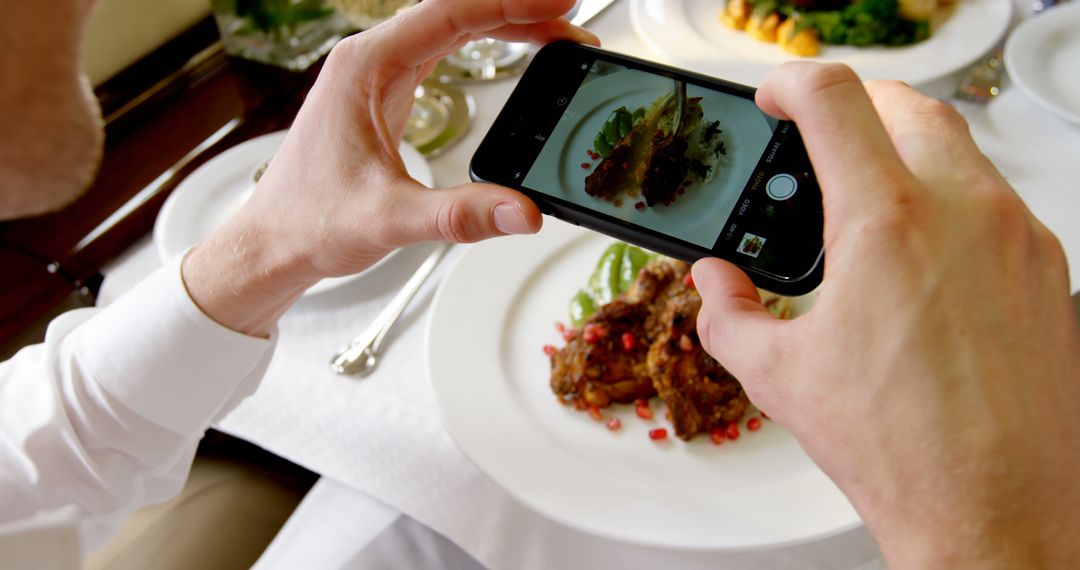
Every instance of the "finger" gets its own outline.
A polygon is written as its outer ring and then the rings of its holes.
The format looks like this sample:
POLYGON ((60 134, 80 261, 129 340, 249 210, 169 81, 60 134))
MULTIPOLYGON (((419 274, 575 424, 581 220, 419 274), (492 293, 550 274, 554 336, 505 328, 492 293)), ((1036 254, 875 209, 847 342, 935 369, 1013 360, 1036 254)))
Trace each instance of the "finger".
MULTIPOLYGON (((409 68, 415 67, 450 50, 462 40, 485 34, 512 25, 526 26, 560 19, 573 5, 573 0, 427 0, 397 16, 385 26, 375 28, 369 32, 379 33, 378 52, 372 55, 387 63, 409 68)), ((562 27, 550 28, 550 31, 563 31, 566 35, 556 37, 580 41, 590 41, 596 36, 568 24, 562 27)))
POLYGON ((541 214, 535 204, 523 194, 501 186, 486 184, 466 184, 457 187, 435 190, 418 186, 404 194, 407 198, 400 201, 400 210, 396 218, 401 221, 397 246, 426 241, 446 241, 458 243, 470 243, 493 237, 515 234, 532 234, 538 232, 542 224, 541 214))
POLYGON ((872 212, 904 200, 903 193, 913 187, 913 178, 900 159, 862 83, 851 69, 842 65, 825 65, 802 62, 784 64, 768 75, 757 94, 757 103, 766 113, 781 118, 793 120, 801 133, 823 193, 827 220, 848 220, 852 215, 872 212))
POLYGON ((968 124, 954 108, 938 100, 922 95, 905 83, 894 81, 867 81, 865 86, 887 132, 901 159, 916 178, 934 187, 950 188, 985 187, 966 179, 973 175, 994 177, 997 181, 1004 182, 991 162, 979 150, 972 137, 968 124))
POLYGON ((693 266, 694 282, 702 298, 702 306, 698 319, 698 334, 706 351, 744 383, 752 394, 755 384, 770 377, 768 370, 772 363, 777 361, 773 339, 782 322, 772 316, 762 304, 756 287, 744 272, 729 262, 717 259, 703 259, 693 266))
POLYGON ((483 34, 485 36, 505 41, 518 42, 530 42, 538 44, 545 44, 559 40, 566 39, 599 47, 601 42, 596 35, 589 31, 571 24, 566 19, 560 19, 532 24, 510 24, 483 34))

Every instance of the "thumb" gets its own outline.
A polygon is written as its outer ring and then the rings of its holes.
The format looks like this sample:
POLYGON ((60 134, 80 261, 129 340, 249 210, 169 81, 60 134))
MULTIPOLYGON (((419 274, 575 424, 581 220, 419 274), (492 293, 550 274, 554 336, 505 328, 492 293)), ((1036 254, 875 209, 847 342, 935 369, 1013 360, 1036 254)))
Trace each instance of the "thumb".
POLYGON ((413 223, 405 224, 409 228, 404 237, 406 242, 443 241, 459 243, 470 243, 494 237, 515 234, 532 234, 538 232, 542 224, 542 217, 536 205, 527 197, 519 192, 497 185, 473 183, 445 189, 429 189, 419 185, 415 191, 410 192, 413 223))
POLYGON ((718 259, 702 259, 693 266, 693 280, 703 300, 697 323, 699 336, 705 350, 740 380, 754 396, 754 384, 771 376, 770 369, 777 360, 774 337, 782 323, 764 308, 756 288, 747 275, 731 263, 718 259))

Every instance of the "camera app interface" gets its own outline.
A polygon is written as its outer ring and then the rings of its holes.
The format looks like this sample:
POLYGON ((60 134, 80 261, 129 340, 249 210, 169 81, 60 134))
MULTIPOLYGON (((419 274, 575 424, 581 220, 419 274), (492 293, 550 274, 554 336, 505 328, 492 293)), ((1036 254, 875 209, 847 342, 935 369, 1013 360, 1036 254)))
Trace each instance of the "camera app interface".
POLYGON ((793 211, 792 202, 810 165, 784 165, 787 131, 795 129, 762 113, 750 99, 599 60, 594 62, 573 97, 563 102, 566 107, 523 181, 526 187, 714 251, 736 252, 749 265, 763 264, 769 257, 770 246, 785 239, 774 223, 793 211))

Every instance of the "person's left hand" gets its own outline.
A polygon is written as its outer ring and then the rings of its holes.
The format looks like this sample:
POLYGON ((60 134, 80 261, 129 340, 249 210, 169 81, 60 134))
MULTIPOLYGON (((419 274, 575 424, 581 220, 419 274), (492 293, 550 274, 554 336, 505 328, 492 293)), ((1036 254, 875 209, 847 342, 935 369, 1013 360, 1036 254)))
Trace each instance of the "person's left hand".
POLYGON ((535 233, 541 225, 541 216, 533 201, 511 189, 485 184, 469 184, 442 190, 430 190, 409 177, 397 149, 418 86, 439 60, 479 36, 542 43, 563 39, 598 44, 596 37, 559 17, 572 7, 573 0, 426 0, 381 25, 342 41, 334 48, 279 152, 243 209, 185 260, 183 276, 192 298, 212 319, 242 332, 262 335, 302 291, 322 278, 360 272, 395 248, 426 241, 472 242, 501 235, 535 233), (261 274, 258 285, 249 281, 261 274))

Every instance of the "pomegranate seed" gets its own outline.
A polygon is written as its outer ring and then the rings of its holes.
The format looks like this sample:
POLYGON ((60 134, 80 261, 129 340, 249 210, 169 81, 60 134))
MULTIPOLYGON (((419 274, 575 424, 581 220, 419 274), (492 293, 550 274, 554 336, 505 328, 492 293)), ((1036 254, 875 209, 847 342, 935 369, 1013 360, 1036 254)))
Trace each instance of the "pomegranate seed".
POLYGON ((710 439, 714 445, 721 445, 725 439, 725 433, 724 428, 718 427, 710 430, 710 439))
POLYGON ((649 431, 648 434, 650 439, 655 441, 662 440, 667 438, 668 434, 667 430, 664 428, 657 428, 649 431))
POLYGON ((564 341, 569 342, 573 340, 577 337, 578 331, 572 329, 568 329, 563 333, 563 337, 564 341))
POLYGON ((573 401, 574 408, 579 411, 583 411, 589 406, 584 399, 580 397, 576 397, 573 401))
POLYGON ((694 347, 693 343, 689 336, 683 333, 679 340, 679 347, 682 351, 687 352, 693 351, 694 347))
POLYGON ((589 416, 596 421, 603 421, 603 417, 597 406, 589 404, 587 409, 589 416))
POLYGON ((557 349, 553 346, 549 344, 550 345, 544 345, 543 350, 546 355, 551 356, 555 355, 557 351, 557 349))
POLYGON ((591 164, 589 163, 581 163, 581 168, 587 170, 591 168, 591 164))
POLYGON ((622 335, 621 339, 622 345, 624 350, 629 352, 635 348, 636 344, 636 339, 632 332, 627 332, 622 335))
POLYGON ((762 423, 760 418, 755 417, 748 420, 747 424, 747 428, 751 431, 756 431, 762 427, 762 423))
POLYGON ((725 434, 728 439, 733 440, 737 440, 740 435, 740 431, 736 422, 729 422, 726 428, 725 434))
POLYGON ((617 417, 611 417, 606 423, 607 428, 612 431, 616 431, 620 429, 621 425, 621 420, 617 417))
POLYGON ((638 407, 648 407, 649 405, 649 399, 645 398, 640 398, 635 401, 635 405, 638 407))
POLYGON ((648 406, 644 406, 638 405, 635 410, 638 417, 645 420, 652 420, 654 417, 654 413, 648 406))
POLYGON ((644 209, 646 206, 647 205, 643 202, 638 202, 636 203, 635 204, 635 209, 644 209))
POLYGON ((593 328, 598 339, 602 339, 607 337, 609 333, 609 329, 606 327, 597 325, 593 328))
POLYGON ((591 344, 595 344, 599 339, 596 331, 596 327, 590 324, 585 326, 583 333, 583 338, 586 343, 591 344))
POLYGON ((683 279, 683 283, 686 287, 691 288, 695 288, 695 282, 694 284, 693 276, 691 272, 687 272, 683 279))
POLYGON ((622 165, 621 164, 623 170, 628 170, 629 168, 629 163, 627 162, 623 162, 622 165))

